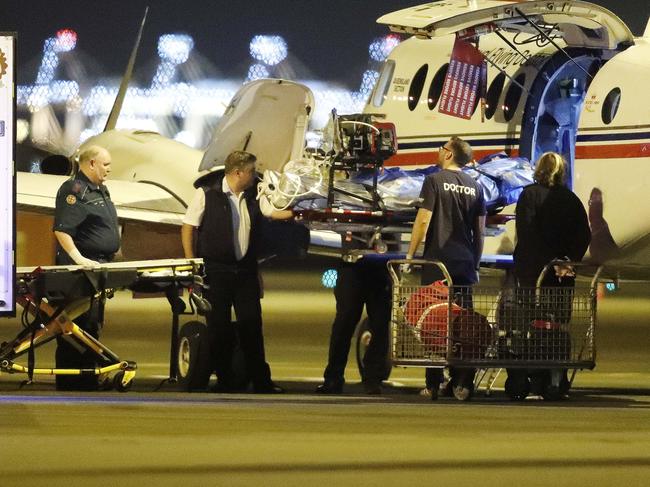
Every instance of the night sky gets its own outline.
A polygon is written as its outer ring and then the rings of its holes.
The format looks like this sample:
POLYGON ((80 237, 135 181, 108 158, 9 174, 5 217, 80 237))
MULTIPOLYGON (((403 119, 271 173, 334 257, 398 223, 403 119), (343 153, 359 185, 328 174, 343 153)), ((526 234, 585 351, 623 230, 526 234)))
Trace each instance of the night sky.
MULTIPOLYGON (((242 76, 249 62, 248 44, 254 34, 278 34, 284 36, 289 46, 290 60, 297 60, 296 65, 303 65, 300 71, 318 79, 340 81, 352 87, 356 85, 368 61, 367 46, 373 38, 386 34, 388 29, 375 23, 376 18, 391 11, 418 4, 418 0, 241 0, 237 1, 155 0, 0 0, 0 31, 17 31, 19 36, 18 53, 18 83, 32 84, 44 39, 53 36, 58 29, 69 28, 76 30, 79 36, 76 51, 95 62, 88 65, 100 75, 120 75, 124 68, 145 6, 149 4, 151 8, 136 73, 156 56, 156 40, 163 33, 184 32, 194 36, 195 48, 216 68, 216 72, 226 77, 242 76)), ((636 35, 643 32, 650 10, 649 0, 595 0, 623 18, 636 35)))

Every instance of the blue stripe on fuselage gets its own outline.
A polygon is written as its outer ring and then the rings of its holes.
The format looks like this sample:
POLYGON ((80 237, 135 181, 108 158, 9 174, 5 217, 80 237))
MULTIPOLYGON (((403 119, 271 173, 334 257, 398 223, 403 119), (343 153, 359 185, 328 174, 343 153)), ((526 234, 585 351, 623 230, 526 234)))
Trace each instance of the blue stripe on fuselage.
POLYGON ((636 132, 634 133, 624 133, 616 134, 610 133, 604 134, 582 135, 578 135, 577 140, 579 142, 589 142, 612 141, 622 141, 631 140, 650 139, 650 132, 636 132))

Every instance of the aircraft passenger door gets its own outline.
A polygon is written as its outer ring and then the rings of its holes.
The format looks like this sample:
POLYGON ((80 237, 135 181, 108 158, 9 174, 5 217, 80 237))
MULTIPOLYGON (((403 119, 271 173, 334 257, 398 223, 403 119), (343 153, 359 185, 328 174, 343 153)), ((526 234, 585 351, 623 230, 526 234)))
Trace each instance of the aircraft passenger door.
POLYGON ((575 158, 575 148, 580 116, 587 88, 591 78, 596 61, 594 57, 587 55, 574 57, 575 63, 571 61, 562 53, 558 53, 543 67, 531 89, 522 128, 522 135, 520 143, 521 156, 528 157, 533 164, 545 152, 558 152, 567 160, 567 186, 573 188, 573 170, 575 158))

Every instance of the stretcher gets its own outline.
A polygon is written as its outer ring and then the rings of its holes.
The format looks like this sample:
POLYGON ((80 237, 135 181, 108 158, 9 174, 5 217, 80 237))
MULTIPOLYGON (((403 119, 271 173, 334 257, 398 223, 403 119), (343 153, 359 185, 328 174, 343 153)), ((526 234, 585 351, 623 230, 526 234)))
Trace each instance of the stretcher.
POLYGON ((101 304, 117 290, 128 289, 140 293, 164 293, 170 302, 172 318, 170 364, 170 380, 176 380, 178 373, 178 362, 176 358, 178 347, 179 315, 185 314, 185 304, 178 294, 184 288, 190 288, 190 308, 194 313, 194 306, 205 307, 205 301, 192 293, 194 288, 200 288, 202 283, 203 265, 202 259, 168 259, 147 261, 108 263, 89 268, 75 265, 17 268, 16 301, 23 309, 22 322, 24 328, 11 340, 0 345, 0 373, 26 373, 30 382, 34 374, 55 375, 97 375, 103 385, 112 384, 120 392, 130 389, 137 370, 136 362, 122 359, 102 343, 75 324, 74 320, 90 309, 97 299, 101 304), (80 351, 91 351, 98 359, 98 367, 85 369, 36 368, 34 364, 34 350, 57 337, 62 337, 80 351), (21 365, 15 361, 28 353, 28 365, 21 365))
POLYGON ((582 266, 578 263, 550 262, 542 272, 535 287, 493 286, 480 284, 471 287, 455 286, 444 265, 437 261, 415 260, 392 260, 388 264, 393 286, 391 325, 391 356, 393 365, 408 367, 454 368, 459 372, 454 382, 449 384, 448 391, 459 400, 468 400, 484 378, 488 396, 500 371, 507 368, 509 374, 504 388, 512 400, 523 400, 533 389, 546 399, 558 399, 569 391, 577 370, 594 369, 596 356, 596 331, 597 290, 601 269, 596 269, 591 279, 576 280, 576 287, 542 287, 543 277, 557 265, 582 266), (436 267, 445 279, 427 286, 421 285, 419 273, 405 274, 401 270, 402 263, 417 267, 436 267), (566 373, 569 369, 573 371, 570 380, 566 373))

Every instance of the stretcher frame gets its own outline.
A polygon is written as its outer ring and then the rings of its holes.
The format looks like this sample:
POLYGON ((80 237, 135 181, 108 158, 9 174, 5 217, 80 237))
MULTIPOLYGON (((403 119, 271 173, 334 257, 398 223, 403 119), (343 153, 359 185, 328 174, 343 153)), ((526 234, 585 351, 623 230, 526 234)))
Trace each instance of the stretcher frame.
POLYGON ((75 319, 90 309, 94 300, 104 301, 115 289, 128 288, 138 292, 164 292, 170 302, 172 313, 172 321, 169 381, 176 382, 178 374, 178 340, 179 314, 195 314, 193 300, 189 299, 191 313, 186 313, 184 304, 178 294, 181 289, 187 288, 199 290, 202 284, 203 259, 169 259, 162 260, 101 264, 92 268, 77 266, 54 266, 18 269, 16 302, 34 319, 10 341, 0 345, 0 373, 23 373, 28 375, 28 384, 32 381, 33 375, 94 375, 100 377, 100 384, 107 386, 111 384, 117 391, 124 392, 130 389, 137 370, 137 362, 121 359, 105 345, 74 323, 75 319), (38 368, 33 366, 33 354, 35 349, 58 337, 62 336, 80 351, 89 350, 107 365, 87 369, 67 368, 38 368), (65 299, 58 305, 51 304, 38 281, 47 272, 56 273, 77 273, 85 276, 95 292, 70 299, 65 299), (123 285, 110 288, 104 286, 106 274, 112 271, 120 271, 127 277, 123 285), (27 353, 31 354, 28 366, 18 364, 14 360, 27 353), (94 273, 100 274, 97 279, 91 277, 94 273))

